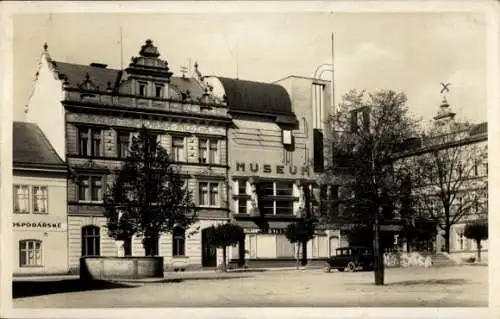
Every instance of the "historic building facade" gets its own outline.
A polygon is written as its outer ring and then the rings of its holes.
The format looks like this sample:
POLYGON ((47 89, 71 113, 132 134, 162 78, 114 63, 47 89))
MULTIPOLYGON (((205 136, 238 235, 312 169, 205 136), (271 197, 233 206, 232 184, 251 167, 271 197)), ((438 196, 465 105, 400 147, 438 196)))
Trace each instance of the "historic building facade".
POLYGON ((13 275, 63 274, 68 272, 67 227, 68 223, 66 194, 67 188, 66 180, 67 176, 67 169, 66 165, 56 152, 44 134, 36 124, 20 122, 14 122, 13 129, 13 239, 15 245, 13 251, 13 275))
MULTIPOLYGON (((28 120, 37 123, 53 144, 59 156, 67 161, 71 176, 68 180, 68 227, 69 267, 76 271, 80 256, 116 256, 117 250, 114 240, 108 237, 102 203, 103 195, 112 182, 114 174, 126 156, 133 136, 142 125, 156 132, 158 142, 166 149, 180 169, 187 188, 193 192, 200 220, 188 230, 177 230, 172 234, 164 234, 159 241, 159 255, 164 256, 165 268, 215 267, 217 263, 217 250, 209 245, 204 230, 215 223, 223 223, 229 219, 228 188, 227 135, 228 127, 231 122, 225 101, 215 97, 201 79, 201 73, 196 69, 196 77, 175 77, 169 69, 167 61, 160 59, 160 52, 148 39, 140 49, 139 56, 133 57, 128 67, 123 70, 109 69, 106 64, 96 63, 82 65, 56 61, 51 58, 45 45, 39 69, 35 88, 26 111, 28 120), (198 230, 191 236, 192 230, 198 230)), ((137 256, 145 255, 140 237, 132 240, 132 255, 137 256)))
MULTIPOLYGON (((298 77, 289 77, 271 84, 220 77, 208 77, 204 80, 212 87, 215 95, 226 99, 233 124, 228 131, 229 167, 229 203, 235 222, 243 227, 246 234, 244 242, 231 250, 232 261, 245 259, 248 266, 294 263, 297 252, 296 246, 289 243, 284 234, 286 226, 307 214, 316 214, 318 199, 318 179, 323 169, 323 123, 330 109, 328 90, 328 82, 298 77), (313 198, 310 212, 306 212, 304 192, 309 190, 313 198)), ((308 243, 308 259, 326 258, 329 254, 329 238, 326 230, 319 230, 317 236, 308 243)))
MULTIPOLYGON (((431 196, 437 189, 442 190, 453 198, 450 214, 451 225, 449 241, 449 251, 450 255, 460 261, 465 256, 474 255, 477 248, 474 240, 466 238, 464 234, 465 225, 471 221, 488 219, 488 173, 487 122, 476 124, 463 123, 456 120, 448 102, 444 99, 435 117, 430 129, 432 134, 421 140, 420 147, 410 151, 402 157, 402 161, 411 161, 423 156, 428 156, 435 152, 439 159, 440 163, 433 161, 434 167, 446 170, 442 175, 445 181, 440 183, 437 174, 428 181, 415 186, 413 191, 416 196, 424 195, 427 200, 425 205, 416 208, 426 214, 430 209, 434 215, 444 215, 443 204, 438 196, 431 196)), ((445 243, 444 230, 438 227, 438 233, 435 243, 435 251, 444 251, 445 243)), ((486 252, 488 248, 488 240, 481 242, 482 250, 486 252)))

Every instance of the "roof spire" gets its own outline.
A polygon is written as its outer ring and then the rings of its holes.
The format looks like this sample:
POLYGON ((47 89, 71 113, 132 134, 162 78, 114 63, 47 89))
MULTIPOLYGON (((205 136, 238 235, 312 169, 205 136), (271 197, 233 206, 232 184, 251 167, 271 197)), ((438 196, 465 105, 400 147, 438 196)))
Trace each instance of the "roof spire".
POLYGON ((456 114, 452 112, 449 108, 450 106, 447 100, 446 93, 450 93, 449 87, 452 83, 445 83, 441 82, 442 89, 440 91, 441 94, 443 94, 443 99, 440 106, 440 109, 437 114, 434 118, 434 120, 450 119, 453 120, 456 114))

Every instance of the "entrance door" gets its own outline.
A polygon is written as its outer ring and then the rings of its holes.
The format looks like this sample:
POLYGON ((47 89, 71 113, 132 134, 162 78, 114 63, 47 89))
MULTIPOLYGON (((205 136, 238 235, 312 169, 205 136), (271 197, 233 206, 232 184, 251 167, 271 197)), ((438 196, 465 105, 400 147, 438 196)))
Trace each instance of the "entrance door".
POLYGON ((331 237, 330 238, 330 256, 335 256, 336 252, 336 249, 339 248, 339 237, 337 236, 333 236, 331 237))
POLYGON ((210 234, 209 229, 203 229, 202 232, 202 266, 205 267, 217 267, 216 248, 215 246, 210 244, 209 238, 210 234))

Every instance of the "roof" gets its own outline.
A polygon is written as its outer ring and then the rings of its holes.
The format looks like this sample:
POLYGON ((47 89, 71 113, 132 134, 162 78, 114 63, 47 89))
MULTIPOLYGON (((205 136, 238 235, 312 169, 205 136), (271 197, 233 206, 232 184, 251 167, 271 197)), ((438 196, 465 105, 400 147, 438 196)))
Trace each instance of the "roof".
MULTIPOLYGON (((109 85, 113 90, 127 74, 127 72, 114 69, 96 66, 101 64, 86 65, 62 62, 56 61, 52 61, 55 71, 59 74, 59 78, 65 80, 67 84, 67 88, 77 89, 86 81, 88 73, 88 78, 96 87, 97 91, 105 92, 109 85)), ((195 99, 203 96, 204 92, 203 88, 197 80, 193 78, 183 77, 172 77, 170 78, 172 86, 184 94, 189 90, 191 97, 195 99)))
POLYGON ((482 134, 487 134, 487 122, 483 122, 483 123, 478 124, 472 127, 469 132, 470 136, 482 134))
POLYGON ((275 115, 293 115, 290 98, 287 91, 280 85, 221 77, 217 77, 223 85, 229 107, 229 111, 236 111, 248 113, 263 113, 275 115))
POLYGON ((59 77, 66 79, 69 88, 78 89, 80 84, 84 83, 87 73, 91 82, 97 86, 98 90, 105 91, 108 86, 108 82, 113 89, 120 75, 120 71, 115 69, 111 69, 93 66, 53 61, 53 65, 55 69, 59 74, 59 77))
POLYGON ((57 154, 55 150, 39 127, 35 123, 17 122, 13 122, 13 159, 14 167, 19 165, 23 166, 36 167, 45 166, 57 168, 65 168, 65 163, 57 154))
POLYGON ((171 77, 170 81, 171 85, 175 87, 182 92, 185 93, 189 90, 191 98, 192 97, 199 97, 203 96, 204 92, 204 90, 198 81, 193 78, 183 77, 171 77))

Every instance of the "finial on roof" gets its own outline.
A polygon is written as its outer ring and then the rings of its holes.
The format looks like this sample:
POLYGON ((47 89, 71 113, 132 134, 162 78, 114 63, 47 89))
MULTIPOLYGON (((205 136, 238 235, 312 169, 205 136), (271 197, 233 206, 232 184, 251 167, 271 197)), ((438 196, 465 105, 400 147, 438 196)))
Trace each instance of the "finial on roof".
POLYGON ((46 41, 43 46, 44 51, 47 51, 48 49, 48 45, 46 41))
POLYGON ((203 79, 203 77, 201 73, 198 68, 199 66, 199 65, 196 61, 194 65, 195 69, 195 73, 199 81, 202 81, 203 79))
POLYGON ((143 44, 139 53, 141 56, 146 57, 151 57, 156 58, 160 56, 160 54, 158 50, 158 48, 153 45, 153 41, 150 39, 146 39, 144 46, 143 44))

